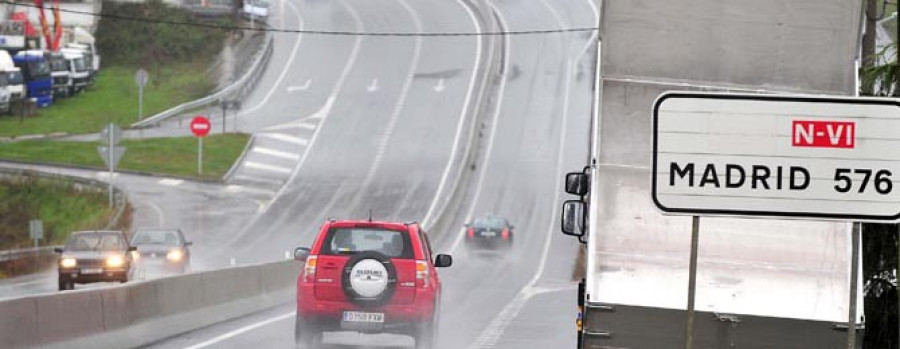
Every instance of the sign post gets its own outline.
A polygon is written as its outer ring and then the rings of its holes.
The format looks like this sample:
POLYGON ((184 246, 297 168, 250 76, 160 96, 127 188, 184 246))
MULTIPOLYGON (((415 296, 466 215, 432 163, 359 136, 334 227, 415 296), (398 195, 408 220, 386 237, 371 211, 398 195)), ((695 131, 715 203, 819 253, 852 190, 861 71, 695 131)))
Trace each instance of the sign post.
POLYGON ((681 92, 669 92, 660 96, 654 104, 653 123, 652 201, 665 214, 693 215, 685 348, 692 348, 699 227, 699 216, 730 216, 840 220, 853 223, 847 331, 847 349, 855 349, 856 335, 859 253, 861 222, 895 222, 900 220, 900 207, 894 198, 894 177, 900 175, 900 138, 894 130, 900 129, 900 101, 872 98, 792 96, 681 92))
POLYGON ((39 247, 39 240, 43 238, 43 225, 41 220, 29 220, 29 233, 30 237, 34 242, 34 247, 37 248, 39 247))
POLYGON ((145 69, 141 68, 136 71, 135 76, 135 82, 138 87, 139 96, 138 111, 138 121, 142 120, 143 102, 144 87, 145 87, 149 80, 149 73, 145 69))
POLYGON ((202 160, 203 138, 210 132, 211 128, 211 124, 209 120, 205 117, 200 115, 196 115, 192 120, 190 124, 190 129, 194 135, 194 136, 198 138, 198 175, 202 175, 202 160))
POLYGON ((97 147, 98 152, 103 160, 108 166, 108 186, 109 206, 112 207, 114 203, 113 192, 113 185, 114 171, 126 149, 124 146, 117 146, 121 139, 122 131, 117 125, 110 123, 102 130, 100 138, 102 145, 97 147))

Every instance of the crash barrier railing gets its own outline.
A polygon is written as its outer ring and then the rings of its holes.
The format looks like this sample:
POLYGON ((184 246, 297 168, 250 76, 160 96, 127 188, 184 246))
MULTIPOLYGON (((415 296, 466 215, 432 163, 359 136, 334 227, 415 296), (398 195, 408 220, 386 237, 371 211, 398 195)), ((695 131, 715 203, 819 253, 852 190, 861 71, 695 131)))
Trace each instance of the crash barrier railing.
POLYGON ((171 336, 211 325, 224 320, 239 317, 290 302, 293 297, 296 279, 301 263, 289 260, 280 262, 237 267, 128 283, 118 287, 86 289, 0 300, 0 348, 123 348, 140 347, 171 336))
POLYGON ((265 70, 273 51, 273 46, 274 34, 267 31, 264 44, 257 53, 256 58, 249 69, 236 81, 230 85, 211 95, 192 101, 184 103, 135 123, 131 124, 131 127, 138 128, 156 125, 163 121, 173 117, 179 116, 190 111, 207 107, 221 103, 227 100, 240 100, 244 98, 259 80, 265 70))
MULTIPOLYGON (((76 190, 87 190, 100 192, 104 192, 108 190, 108 183, 97 180, 54 173, 41 172, 30 170, 6 168, 0 167, 0 178, 25 179, 30 178, 48 180, 66 183, 70 183, 76 190)), ((44 258, 50 255, 54 254, 53 248, 61 246, 43 246, 45 247, 17 249, 13 250, 0 251, 0 268, 4 263, 23 258, 44 258)), ((96 228, 110 229, 118 225, 121 219, 127 205, 127 194, 116 186, 113 186, 114 204, 114 214, 104 227, 98 227, 96 228)))

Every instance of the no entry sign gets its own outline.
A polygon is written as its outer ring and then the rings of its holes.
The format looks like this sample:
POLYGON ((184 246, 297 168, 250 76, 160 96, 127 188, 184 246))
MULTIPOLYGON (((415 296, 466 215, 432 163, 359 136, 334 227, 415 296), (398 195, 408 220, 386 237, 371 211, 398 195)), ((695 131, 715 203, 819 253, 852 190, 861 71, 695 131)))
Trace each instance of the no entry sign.
POLYGON ((197 116, 192 119, 190 125, 190 129, 195 136, 200 138, 205 137, 209 133, 211 129, 211 125, 209 120, 205 117, 201 116, 197 116))
POLYGON ((653 112, 653 201, 663 212, 697 215, 725 215, 815 218, 867 221, 895 221, 900 219, 900 187, 894 184, 900 179, 900 102, 888 99, 691 93, 685 92, 669 92, 657 99, 653 112))

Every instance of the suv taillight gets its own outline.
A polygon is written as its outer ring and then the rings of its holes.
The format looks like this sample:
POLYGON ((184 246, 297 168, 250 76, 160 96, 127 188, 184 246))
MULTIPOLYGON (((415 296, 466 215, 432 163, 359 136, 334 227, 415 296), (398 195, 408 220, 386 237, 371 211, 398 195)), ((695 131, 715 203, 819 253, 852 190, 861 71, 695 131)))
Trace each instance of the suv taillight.
POLYGON ((309 256, 306 261, 304 268, 302 280, 309 283, 314 282, 315 275, 316 271, 317 261, 317 256, 309 256))
POLYGON ((467 232, 467 236, 470 238, 473 238, 474 236, 474 229, 472 228, 468 228, 467 232))
POLYGON ((509 232, 507 228, 504 228, 502 231, 501 236, 503 240, 507 240, 509 237, 509 232))
POLYGON ((428 271, 428 263, 425 261, 416 261, 416 278, 417 286, 424 288, 428 287, 430 275, 428 271))

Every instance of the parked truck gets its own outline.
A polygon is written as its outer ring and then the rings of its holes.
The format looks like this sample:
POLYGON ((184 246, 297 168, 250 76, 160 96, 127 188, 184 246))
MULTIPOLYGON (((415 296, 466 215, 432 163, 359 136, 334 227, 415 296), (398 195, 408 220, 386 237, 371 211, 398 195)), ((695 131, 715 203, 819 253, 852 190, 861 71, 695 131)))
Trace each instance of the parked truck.
POLYGON ((72 94, 72 80, 70 71, 65 57, 62 52, 51 52, 47 51, 45 54, 45 58, 50 66, 53 90, 53 97, 58 99, 68 97, 72 94))
POLYGON ((72 82, 70 86, 70 93, 76 93, 81 92, 87 89, 90 79, 90 69, 85 60, 85 57, 80 50, 70 49, 61 50, 67 63, 67 69, 69 70, 72 82))
MULTIPOLYGON (((859 0, 765 0, 724 3, 718 0, 671 0, 648 5, 632 1, 604 1, 597 61, 594 115, 592 119, 590 153, 584 167, 565 176, 566 192, 574 195, 563 204, 562 231, 583 243, 584 264, 577 299, 576 335, 579 348, 684 348, 686 344, 692 217, 664 215, 651 200, 652 114, 654 103, 663 92, 674 90, 730 92, 852 95, 856 90, 855 67, 862 6, 859 0)), ((862 312, 861 290, 853 298, 851 284, 860 285, 860 280, 851 278, 851 230, 850 223, 729 217, 701 217, 699 221, 699 253, 692 338, 693 348, 846 348, 851 326, 860 344, 860 313, 850 314, 853 307, 862 312)))
POLYGON ((11 56, 8 51, 0 50, 0 74, 6 75, 6 79, 8 84, 7 87, 10 93, 10 104, 14 104, 25 97, 25 82, 20 68, 15 65, 11 56))
POLYGON ((69 43, 65 45, 65 50, 74 52, 76 51, 82 54, 89 73, 88 85, 93 85, 96 76, 99 72, 99 56, 97 56, 93 44, 73 43, 69 43))
POLYGON ((51 105, 53 101, 51 72, 50 67, 42 51, 36 50, 19 51, 13 58, 15 65, 21 69, 25 78, 26 86, 26 97, 35 99, 37 107, 45 107, 51 105))

